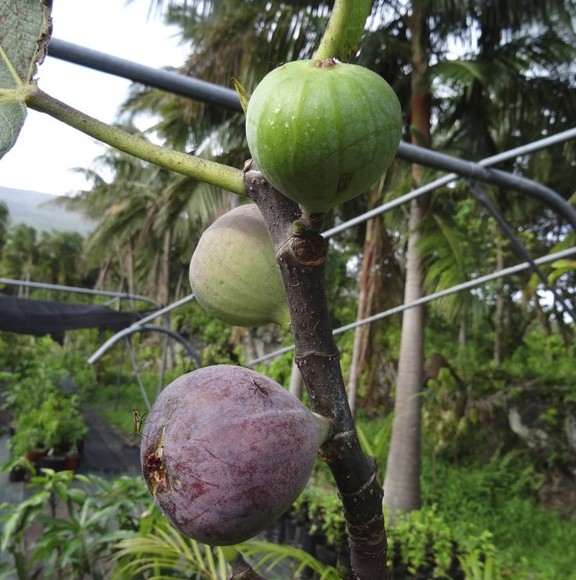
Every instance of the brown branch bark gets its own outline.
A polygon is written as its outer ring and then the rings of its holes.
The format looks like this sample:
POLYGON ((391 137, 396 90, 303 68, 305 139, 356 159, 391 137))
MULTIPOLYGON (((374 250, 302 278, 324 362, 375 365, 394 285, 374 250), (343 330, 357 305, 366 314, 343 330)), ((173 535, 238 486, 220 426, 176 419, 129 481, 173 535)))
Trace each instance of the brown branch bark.
POLYGON ((228 576, 228 580, 266 580, 261 576, 255 572, 253 568, 244 560, 243 556, 239 553, 230 563, 230 575, 228 576))
POLYGON ((271 186, 252 163, 248 162, 245 169, 244 180, 247 193, 259 207, 267 224, 284 284, 291 316, 296 360, 308 392, 312 410, 332 420, 334 436, 322 446, 321 455, 333 474, 342 502, 350 541, 351 561, 351 578, 377 580, 387 578, 386 561, 387 546, 382 509, 383 492, 374 458, 365 457, 360 445, 345 390, 339 359, 339 352, 333 338, 324 285, 324 265, 327 253, 327 243, 318 231, 322 225, 309 217, 301 215, 298 205, 287 199, 271 186))

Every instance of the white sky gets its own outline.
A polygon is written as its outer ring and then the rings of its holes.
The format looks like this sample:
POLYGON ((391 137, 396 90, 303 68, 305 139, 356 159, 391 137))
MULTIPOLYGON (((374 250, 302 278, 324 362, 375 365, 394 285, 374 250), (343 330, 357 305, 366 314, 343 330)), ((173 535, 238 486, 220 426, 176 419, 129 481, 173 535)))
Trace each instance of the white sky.
MULTIPOLYGON (((53 37, 154 67, 182 65, 187 50, 178 45, 174 30, 163 25, 160 16, 147 14, 153 0, 135 0, 128 5, 125 0, 53 0, 53 37)), ((0 161, 0 186, 61 195, 85 188, 86 184, 81 174, 70 170, 75 167, 91 167, 95 158, 104 152, 103 146, 84 134, 46 115, 30 110, 16 144, 0 161)), ((95 71, 48 56, 38 70, 39 85, 44 91, 74 107, 105 122, 113 122, 119 106, 126 96, 130 82, 107 74, 95 71)))

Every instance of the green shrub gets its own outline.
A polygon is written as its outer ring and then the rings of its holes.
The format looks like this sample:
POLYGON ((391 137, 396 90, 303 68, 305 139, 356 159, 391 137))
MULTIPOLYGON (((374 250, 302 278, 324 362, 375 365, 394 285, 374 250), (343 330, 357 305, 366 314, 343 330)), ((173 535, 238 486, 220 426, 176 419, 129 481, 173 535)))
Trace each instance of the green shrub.
POLYGON ((443 578, 464 574, 466 578, 483 576, 470 576, 473 570, 480 574, 488 566, 495 570, 495 556, 496 550, 491 540, 491 535, 488 531, 463 533, 441 516, 436 505, 402 515, 397 515, 393 525, 387 525, 390 565, 397 569, 405 569, 410 575, 434 578, 443 578))
POLYGON ((537 504, 537 492, 543 477, 537 473, 525 454, 511 453, 501 457, 497 455, 484 465, 452 465, 438 461, 433 466, 425 461, 422 480, 423 502, 428 505, 435 502, 443 519, 450 522, 455 534, 461 538, 470 538, 480 530, 489 530, 492 542, 496 549, 495 555, 503 574, 509 577, 534 577, 539 579, 574 578, 573 571, 576 567, 576 554, 566 546, 576 545, 576 523, 544 509, 537 504))
MULTIPOLYGON (((24 580, 34 577, 111 579, 182 578, 209 580, 223 580, 228 577, 227 560, 229 553, 225 549, 208 547, 179 534, 153 505, 142 478, 122 477, 110 481, 94 476, 75 475, 67 471, 57 473, 45 469, 43 475, 32 478, 30 484, 34 490, 28 499, 18 505, 0 504, 0 522, 3 526, 0 549, 6 556, 0 567, 0 578, 24 580), (32 525, 37 531, 32 542, 27 539, 32 525)), ((278 565, 296 575, 306 567, 325 580, 336 580, 338 576, 334 568, 324 565, 310 555, 297 548, 250 540, 240 546, 256 569, 276 577, 278 565)))

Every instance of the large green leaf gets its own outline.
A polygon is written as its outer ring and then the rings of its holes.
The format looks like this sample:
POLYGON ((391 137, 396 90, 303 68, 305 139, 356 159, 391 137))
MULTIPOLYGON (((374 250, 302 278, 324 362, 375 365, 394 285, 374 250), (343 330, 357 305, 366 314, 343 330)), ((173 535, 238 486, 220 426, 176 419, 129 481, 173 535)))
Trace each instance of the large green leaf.
POLYGON ((50 38, 51 29, 50 8, 51 0, 0 0, 0 159, 14 145, 26 116, 26 107, 24 102, 27 89, 33 80, 37 65, 41 63, 46 53, 46 48, 50 38))

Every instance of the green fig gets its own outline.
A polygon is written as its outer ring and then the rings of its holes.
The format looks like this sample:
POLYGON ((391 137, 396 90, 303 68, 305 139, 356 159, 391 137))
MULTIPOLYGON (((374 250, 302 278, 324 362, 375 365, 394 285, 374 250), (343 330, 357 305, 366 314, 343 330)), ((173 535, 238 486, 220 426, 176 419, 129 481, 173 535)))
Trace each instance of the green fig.
POLYGON ((365 192, 383 175, 395 156, 402 135, 402 116, 400 104, 394 91, 382 77, 366 68, 328 59, 320 61, 310 60, 289 62, 270 72, 255 89, 248 104, 246 118, 246 136, 252 157, 268 181, 285 196, 300 204, 309 213, 324 213, 337 205, 365 192))
POLYGON ((236 207, 219 218, 203 233, 190 261, 189 275, 192 291, 197 301, 209 314, 222 321, 237 326, 249 327, 275 323, 286 329, 291 325, 284 287, 275 259, 273 248, 264 219, 255 203, 236 207))

